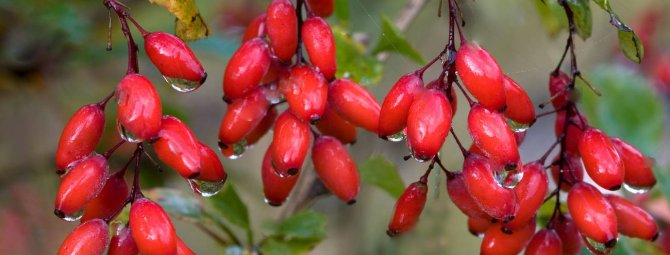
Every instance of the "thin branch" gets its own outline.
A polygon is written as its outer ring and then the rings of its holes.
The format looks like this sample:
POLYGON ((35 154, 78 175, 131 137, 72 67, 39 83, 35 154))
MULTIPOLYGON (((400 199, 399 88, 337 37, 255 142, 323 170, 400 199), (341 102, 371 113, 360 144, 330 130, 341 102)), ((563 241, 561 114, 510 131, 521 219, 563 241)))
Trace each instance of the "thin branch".
MULTIPOLYGON (((407 2, 396 19, 394 23, 398 30, 402 32, 406 30, 410 23, 414 20, 427 1, 425 0, 408 0, 407 2)), ((389 52, 380 52, 377 56, 377 60, 381 62, 385 61, 389 56, 389 52)))

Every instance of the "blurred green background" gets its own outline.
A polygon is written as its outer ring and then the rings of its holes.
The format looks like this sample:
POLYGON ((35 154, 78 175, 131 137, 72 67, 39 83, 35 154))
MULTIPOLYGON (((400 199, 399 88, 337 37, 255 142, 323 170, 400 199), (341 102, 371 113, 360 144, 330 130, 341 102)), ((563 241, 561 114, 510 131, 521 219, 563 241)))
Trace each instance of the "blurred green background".
MULTIPOLYGON (((101 1, 0 0, 0 254, 53 254, 67 234, 76 224, 62 221, 52 214, 53 202, 59 181, 54 170, 54 153, 61 130, 67 120, 81 105, 98 101, 113 90, 126 71, 126 45, 115 16, 112 23, 113 51, 105 51, 107 34, 108 14, 101 1)), ((402 238, 391 239, 384 233, 395 202, 385 191, 364 184, 355 205, 348 206, 332 197, 319 199, 311 208, 327 216, 327 238, 313 250, 311 254, 478 254, 479 239, 467 233, 466 219, 451 203, 446 194, 442 176, 432 175, 428 202, 416 230, 402 238)), ((464 0, 462 4, 466 36, 489 50, 497 59, 503 70, 525 88, 536 103, 546 101, 548 75, 560 58, 567 34, 563 32, 552 38, 545 31, 534 1, 508 0, 464 0)), ((182 117, 202 141, 215 148, 219 124, 226 106, 221 100, 221 80, 227 60, 239 45, 241 33, 248 22, 264 10, 269 1, 229 0, 225 1, 197 0, 202 16, 211 29, 211 37, 190 44, 209 74, 208 82, 192 93, 176 93, 166 84, 143 52, 139 33, 135 33, 140 49, 140 71, 155 83, 166 112, 182 117)), ((667 136, 668 92, 657 87, 644 70, 625 60, 618 52, 616 31, 609 23, 608 15, 593 4, 593 35, 586 41, 576 40, 580 67, 586 76, 608 84, 632 77, 640 78, 629 83, 643 86, 642 93, 650 97, 632 99, 641 109, 633 114, 653 114, 637 122, 654 124, 650 130, 627 125, 621 133, 641 133, 640 146, 663 166, 669 162, 670 148, 667 136), (651 104, 655 110, 651 113, 644 107, 651 104), (638 100, 653 101, 648 105, 638 100), (611 75, 624 76, 612 80, 611 75)), ((260 176, 261 158, 270 139, 266 137, 239 160, 221 159, 241 198, 248 207, 256 239, 263 238, 267 226, 282 210, 264 204, 260 176)), ((383 1, 350 0, 350 32, 357 38, 372 45, 379 39, 382 14, 394 21, 406 0, 383 1)), ((425 59, 430 59, 441 50, 447 38, 448 20, 437 17, 438 1, 430 0, 405 32, 407 39, 425 59)), ((372 155, 380 155, 395 163, 406 184, 418 179, 427 165, 401 159, 407 152, 404 143, 389 143, 359 129, 358 142, 349 150, 359 164, 372 155)), ((647 50, 647 59, 670 49, 670 2, 662 0, 626 1, 611 1, 613 9, 633 27, 653 9, 662 13, 654 49, 647 50)), ((146 30, 174 32, 174 18, 164 9, 145 1, 127 1, 131 14, 146 30)), ((523 160, 537 159, 553 141, 553 117, 542 119, 529 131, 521 150, 523 160)), ((401 75, 417 69, 419 65, 404 56, 393 54, 385 61, 381 82, 369 87, 380 103, 387 90, 401 75)), ((223 254, 224 250, 191 223, 174 218, 179 235, 199 254, 223 254)), ((160 174, 148 163, 144 187, 159 186, 173 187, 190 195, 188 185, 169 169, 160 174)), ((449 170, 458 170, 463 158, 450 137, 443 148, 443 160, 449 170)), ((459 111, 454 118, 454 129, 462 138, 466 137, 466 104, 460 99, 459 111)), ((108 107, 108 127, 100 152, 114 145, 114 107, 108 107)), ((125 145, 112 159, 112 170, 118 169, 133 148, 125 145)), ((598 123, 615 128, 622 126, 603 117, 598 123)), ((666 203, 653 211, 656 216, 669 211, 666 203)), ((431 69, 426 77, 435 78, 438 70, 431 69)), ((604 112, 591 109, 590 118, 604 112)), ((588 99, 597 105, 600 99, 588 99)))

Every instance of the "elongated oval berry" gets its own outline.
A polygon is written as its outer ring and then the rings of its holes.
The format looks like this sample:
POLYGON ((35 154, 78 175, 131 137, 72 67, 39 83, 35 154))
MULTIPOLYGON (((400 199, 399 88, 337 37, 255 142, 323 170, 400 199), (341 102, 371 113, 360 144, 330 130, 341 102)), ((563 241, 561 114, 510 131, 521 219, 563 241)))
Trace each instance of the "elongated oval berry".
POLYGON ((107 223, 104 220, 96 219, 81 224, 74 229, 66 238, 61 245, 57 255, 103 255, 108 245, 109 232, 107 223))
POLYGON ((302 40, 309 57, 309 61, 321 72, 326 79, 330 80, 334 78, 337 69, 336 60, 336 49, 333 34, 330 27, 323 18, 316 16, 307 18, 302 25, 302 40))
POLYGON ((167 214, 160 205, 146 198, 139 198, 132 203, 129 216, 129 223, 133 239, 137 245, 140 254, 155 255, 176 254, 177 244, 177 236, 173 225, 167 214))
POLYGON ((266 14, 266 23, 267 33, 270 40, 270 44, 276 56, 281 60, 285 62, 290 61, 297 48, 298 43, 297 16, 293 4, 288 0, 273 0, 271 4, 268 7, 266 14))
POLYGON ((515 122, 528 125, 534 123, 536 117, 533 103, 525 90, 512 79, 506 75, 504 75, 503 80, 506 98, 506 103, 507 107, 503 115, 515 122))
POLYGON ((377 132, 380 110, 380 106, 372 94, 361 86, 350 80, 346 79, 337 79, 330 84, 328 94, 328 102, 330 107, 344 119, 353 124, 374 133, 377 132))
POLYGON ((271 59, 269 50, 266 42, 260 38, 254 38, 242 44, 229 60, 224 73, 223 82, 224 99, 231 100, 241 98, 254 90, 260 83, 265 75, 267 74, 271 64, 271 59))
POLYGON ((194 253, 177 235, 177 244, 176 255, 195 255, 195 251, 194 253))
POLYGON ((543 203, 548 189, 548 179, 543 165, 536 162, 525 164, 521 169, 523 176, 520 182, 514 187, 514 191, 518 200, 518 206, 519 208, 511 221, 502 225, 511 230, 519 229, 527 224, 534 216, 543 203))
POLYGON ((303 122, 288 111, 284 111, 278 118, 275 124, 273 136, 273 144, 271 152, 273 165, 278 174, 283 177, 298 174, 309 149, 311 133, 309 125, 303 122))
POLYGON ((92 200, 86 204, 85 210, 81 220, 83 222, 93 219, 98 218, 104 219, 111 216, 118 211, 116 210, 124 205, 129 194, 128 186, 123 177, 123 171, 113 174, 108 178, 99 194, 92 200))
POLYGON ((206 81, 207 74, 199 61, 188 46, 179 38, 171 34, 163 32, 153 32, 144 35, 144 48, 149 58, 163 76, 167 78, 176 78, 198 83, 198 86, 206 81))
POLYGON ((262 162, 261 173, 264 194, 266 203, 272 206, 280 206, 286 200, 297 181, 299 177, 299 173, 293 176, 281 177, 273 167, 271 153, 273 145, 271 143, 266 151, 262 162))
POLYGON ((424 208, 428 189, 426 182, 418 181, 409 185, 397 201, 395 205, 393 217, 391 219, 388 225, 387 234, 392 237, 402 234, 409 231, 414 228, 424 208))
POLYGON ((503 74, 496 60, 484 49, 477 44, 472 42, 467 42, 461 46, 457 52, 455 62, 457 73, 468 91, 484 106, 494 111, 498 111, 504 107, 506 102, 505 95, 505 91, 503 81, 503 74))
POLYGON ((99 154, 94 154, 78 162, 67 174, 63 176, 56 196, 55 207, 55 214, 62 219, 76 214, 83 209, 87 203, 93 199, 102 191, 109 174, 109 166, 106 158, 99 154))
POLYGON ((263 35, 266 33, 265 24, 265 20, 266 16, 265 13, 263 13, 252 20, 247 27, 243 35, 242 42, 243 43, 252 39, 263 35))
POLYGON ((307 3, 312 11, 317 15, 325 18, 331 16, 333 12, 334 8, 334 0, 306 0, 307 3))
POLYGON ((105 117, 103 108, 98 104, 89 104, 81 107, 70 119, 62 131, 59 141, 56 153, 56 165, 58 174, 65 173, 66 169, 72 167, 74 162, 87 156, 94 151, 102 135, 105 124, 105 117))
POLYGON ((616 244, 617 234, 617 219, 614 209, 603 195, 596 188, 589 184, 582 182, 574 185, 569 192, 567 202, 569 211, 573 218, 580 232, 587 237, 597 242, 605 244, 608 248, 616 244))
POLYGON ((516 165, 520 158, 514 134, 505 120, 502 114, 491 110, 476 103, 471 109, 468 118, 468 129, 475 145, 488 157, 506 166, 516 165))
POLYGON ((226 144, 236 144, 245 138, 262 120, 266 114, 269 107, 269 103, 266 99, 264 88, 259 88, 243 98, 234 101, 228 105, 228 108, 221 122, 219 130, 219 141, 226 144))
POLYGON ((518 203, 516 195, 513 189, 505 188, 497 183, 493 175, 494 167, 489 160, 481 156, 475 154, 471 154, 465 158, 463 169, 464 182, 468 192, 479 207, 485 212, 493 218, 505 221, 512 220, 518 208, 518 203))
MULTIPOLYGON (((138 249, 136 244, 132 237, 130 229, 127 224, 117 224, 116 227, 115 232, 111 239, 107 253, 107 255, 138 255, 138 249)), ((114 227, 114 224, 111 225, 114 227)))
POLYGON ((341 200, 350 204, 354 203, 360 187, 360 180, 358 170, 355 163, 351 158, 345 147, 336 138, 322 135, 316 138, 312 151, 312 160, 317 174, 326 188, 341 200))
POLYGON ((488 219, 490 222, 490 216, 483 211, 468 192, 465 182, 463 173, 453 173, 447 175, 447 190, 450 200, 466 215, 471 218, 488 219))
POLYGON ((345 120, 335 112, 327 105, 323 115, 321 119, 315 124, 317 128, 322 134, 335 137, 341 142, 345 144, 351 144, 355 143, 357 135, 356 127, 350 123, 345 120))
POLYGON ((280 83, 280 89, 286 98, 291 112, 299 118, 307 122, 314 122, 319 120, 324 113, 328 97, 328 84, 325 78, 317 71, 306 65, 299 65, 292 68, 288 79, 280 83))
POLYGON ((429 89, 418 93, 409 110, 407 118, 407 135, 408 143, 414 157, 419 160, 427 160, 433 158, 439 151, 442 146, 451 127, 452 113, 450 105, 446 97, 441 91, 429 89))
POLYGON ((161 125, 162 109, 160 97, 150 80, 139 74, 127 74, 121 81, 116 88, 115 95, 117 102, 117 120, 120 127, 119 133, 127 140, 133 142, 140 142, 151 139, 157 135, 160 130, 161 125))
POLYGON ((416 72, 415 72, 401 76, 391 89, 390 89, 383 102, 381 108, 377 133, 381 137, 385 137, 390 136, 402 131, 406 127, 408 114, 413 101, 415 92, 423 86, 423 81, 416 72))
POLYGON ((562 243, 560 238, 558 234, 552 229, 544 229, 539 231, 533 236, 531 240, 528 244, 525 250, 524 255, 559 255, 563 254, 562 247, 562 243))
POLYGON ((158 138, 153 145, 154 150, 160 160, 178 172, 182 177, 191 179, 196 177, 200 174, 201 164, 201 159, 200 152, 196 137, 192 132, 185 124, 175 117, 166 115, 162 119, 162 123, 158 138))
POLYGON ((484 218, 472 217, 468 217, 467 225, 468 227, 468 231, 473 235, 477 237, 483 237, 483 233, 487 231, 488 229, 492 224, 490 217, 484 218))
POLYGON ((562 165, 563 172, 562 181, 560 179, 560 175, 559 177, 561 166, 559 163, 560 155, 557 155, 555 159, 552 162, 551 171, 553 180, 557 185, 561 181, 561 189, 565 191, 569 191, 570 187, 574 184, 582 181, 584 174, 584 168, 581 159, 577 154, 567 151, 566 152, 565 159, 562 165))
POLYGON ((198 141, 199 152, 201 159, 201 168, 199 176, 196 179, 207 182, 224 182, 227 178, 227 174, 217 155, 213 150, 203 143, 198 141))
POLYGON ((567 255, 573 255, 577 254, 581 251, 583 246, 583 242, 580 234, 576 224, 569 215, 560 214, 551 221, 557 234, 558 234, 561 240, 562 248, 562 254, 567 255))
POLYGON ((560 137, 565 127, 567 124, 567 130, 565 134, 565 140, 566 150, 575 154, 579 155, 579 151, 578 146, 584 131, 588 126, 588 122, 585 116, 571 111, 569 112, 570 116, 568 119, 568 123, 566 124, 566 111, 560 111, 556 113, 555 127, 555 131, 556 137, 560 137))
POLYGON ((618 138, 611 138, 617 152, 621 158, 624 164, 624 183, 631 187, 638 189, 648 190, 656 184, 656 179, 653 172, 652 167, 649 161, 638 149, 622 140, 618 138))
POLYGON ((658 237, 659 233, 658 227, 653 217, 644 210, 633 203, 621 197, 614 195, 607 195, 606 197, 614 209, 617 219, 617 225, 619 233, 628 236, 647 240, 652 242, 658 237))
POLYGON ((502 232, 501 224, 500 222, 492 224, 485 233, 481 244, 480 251, 480 255, 493 255, 518 254, 526 245, 534 234, 536 226, 535 220, 534 219, 525 226, 518 230, 511 233, 502 232))
POLYGON ((273 126, 278 115, 277 109, 274 107, 270 107, 263 118, 250 133, 246 136, 245 140, 247 145, 252 145, 257 143, 273 126))
POLYGON ((621 186, 624 180, 625 171, 623 161, 617 152, 613 143, 605 133, 595 128, 589 128, 584 133, 579 144, 579 149, 586 171, 596 184, 606 189, 613 190, 618 190, 621 186))
POLYGON ((571 81, 569 76, 560 70, 556 75, 552 74, 550 75, 549 84, 549 89, 551 97, 551 102, 554 108, 558 109, 565 106, 568 102, 570 93, 568 86, 571 81))

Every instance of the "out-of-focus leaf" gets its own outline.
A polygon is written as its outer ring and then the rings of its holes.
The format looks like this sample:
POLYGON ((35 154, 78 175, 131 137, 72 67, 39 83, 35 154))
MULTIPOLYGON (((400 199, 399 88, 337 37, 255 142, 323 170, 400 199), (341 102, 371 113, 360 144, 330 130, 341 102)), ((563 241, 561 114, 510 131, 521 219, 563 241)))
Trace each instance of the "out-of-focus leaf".
POLYGON ((156 4, 165 8, 176 17, 175 26, 176 36, 185 41, 191 41, 203 38, 209 35, 209 30, 206 24, 200 15, 199 11, 195 2, 195 0, 149 0, 151 3, 156 4))
POLYGON ((369 86, 378 83, 381 79, 382 75, 383 65, 373 56, 366 54, 365 46, 355 40, 342 28, 338 26, 333 26, 333 32, 336 45, 337 77, 341 77, 350 79, 363 86, 369 86))
POLYGON ((631 28, 626 25, 620 21, 619 17, 615 13, 610 13, 610 23, 614 25, 618 29, 618 34, 619 46, 624 55, 629 59, 634 62, 640 64, 644 56, 644 48, 642 43, 640 39, 631 28))
POLYGON ((147 197, 161 205, 165 211, 169 214, 181 219, 189 220, 195 222, 201 221, 203 217, 202 205, 199 200, 195 199, 192 194, 187 194, 179 190, 164 188, 155 188, 143 193, 147 197))
POLYGON ((345 28, 349 26, 349 0, 335 0, 334 7, 334 15, 337 19, 339 23, 340 26, 345 27, 345 28))
POLYGON ((566 0, 570 9, 572 10, 577 34, 584 40, 588 39, 591 35, 592 29, 592 18, 589 0, 566 0))
POLYGON ((654 172, 654 176, 657 178, 658 182, 658 186, 661 192, 668 201, 670 202, 670 168, 668 167, 661 167, 657 165, 653 168, 654 172))
POLYGON ((312 242, 299 240, 279 240, 274 238, 270 238, 263 243, 260 248, 260 253, 266 255, 297 255, 306 253, 316 245, 312 242))
POLYGON ((395 165, 387 160, 380 156, 372 156, 363 163, 359 165, 359 171, 362 182, 376 186, 385 191, 393 197, 398 198, 403 192, 405 188, 404 184, 398 173, 395 165))
POLYGON ((630 243, 630 239, 629 238, 624 236, 620 236, 614 249, 611 254, 612 255, 626 255, 637 254, 633 250, 630 243))
POLYGON ((409 58, 419 64, 424 64, 425 61, 419 52, 409 43, 405 37, 386 16, 382 16, 382 29, 380 38, 375 48, 373 49, 372 54, 376 54, 380 52, 395 52, 403 55, 409 58))
POLYGON ((279 224, 274 235, 280 236, 285 239, 318 240, 325 238, 326 217, 324 215, 311 211, 306 211, 294 215, 286 219, 279 224))
POLYGON ((534 0, 541 19, 541 21, 550 37, 554 37, 561 31, 568 28, 568 22, 564 10, 560 5, 557 0, 534 0))
POLYGON ((211 204, 218 212, 221 215, 227 220, 232 223, 249 231, 250 231, 250 225, 248 211, 246 205, 242 202, 234 188, 232 184, 228 183, 218 194, 208 199, 211 204))
POLYGON ((599 5, 602 9, 609 12, 611 11, 611 7, 609 1, 610 0, 594 0, 595 3, 599 5))

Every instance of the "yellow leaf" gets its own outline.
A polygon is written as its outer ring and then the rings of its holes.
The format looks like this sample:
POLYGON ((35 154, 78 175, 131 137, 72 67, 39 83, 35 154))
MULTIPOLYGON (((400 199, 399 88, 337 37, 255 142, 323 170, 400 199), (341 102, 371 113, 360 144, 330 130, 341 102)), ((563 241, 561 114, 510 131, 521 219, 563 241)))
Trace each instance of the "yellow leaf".
POLYGON ((209 35, 209 30, 206 24, 200 15, 199 11, 195 2, 195 0, 148 0, 152 3, 163 7, 176 17, 175 24, 176 36, 185 41, 191 41, 203 38, 209 35))

